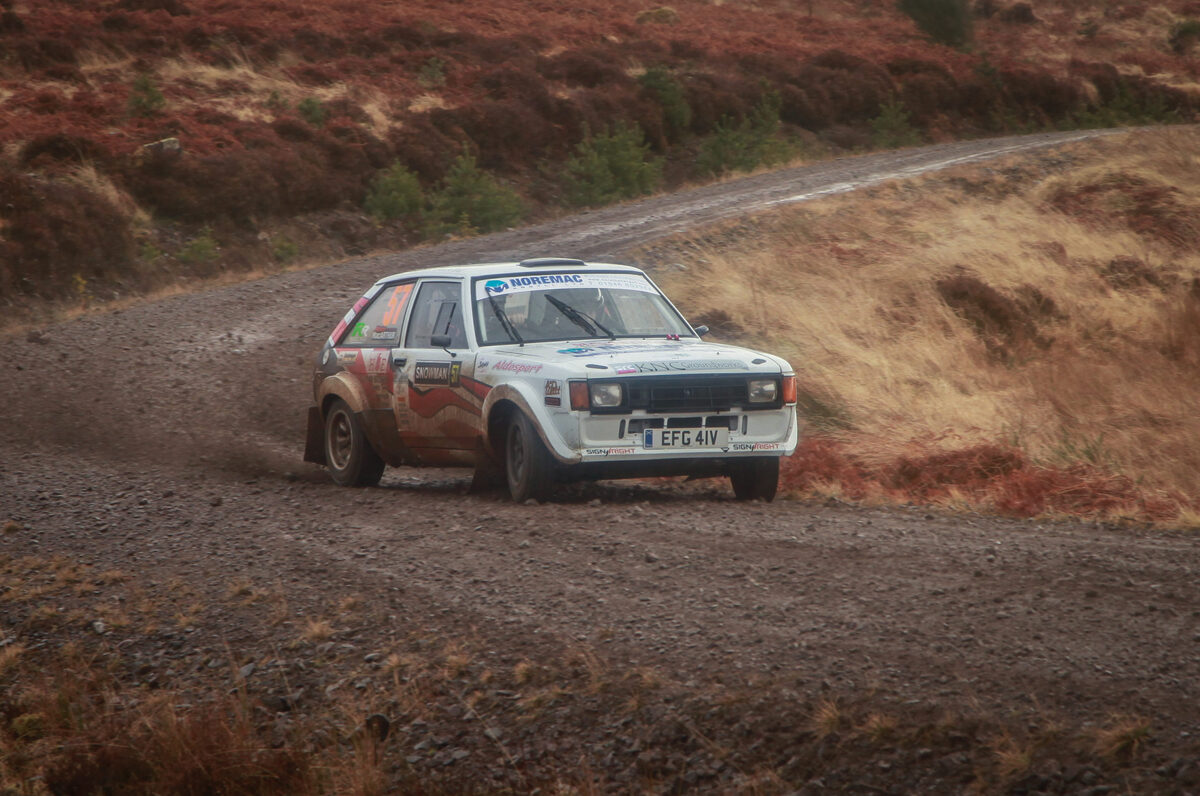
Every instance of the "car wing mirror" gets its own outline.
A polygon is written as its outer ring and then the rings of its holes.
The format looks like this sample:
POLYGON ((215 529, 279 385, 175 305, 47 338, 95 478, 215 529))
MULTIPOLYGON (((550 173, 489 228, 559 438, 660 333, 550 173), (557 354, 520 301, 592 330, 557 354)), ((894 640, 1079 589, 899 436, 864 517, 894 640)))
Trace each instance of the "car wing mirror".
POLYGON ((441 334, 439 335, 431 335, 430 342, 431 347, 436 347, 444 349, 452 358, 457 355, 449 349, 452 340, 451 335, 441 334))
POLYGON ((694 330, 698 337, 702 337, 709 332, 709 327, 706 325, 694 326, 694 330))

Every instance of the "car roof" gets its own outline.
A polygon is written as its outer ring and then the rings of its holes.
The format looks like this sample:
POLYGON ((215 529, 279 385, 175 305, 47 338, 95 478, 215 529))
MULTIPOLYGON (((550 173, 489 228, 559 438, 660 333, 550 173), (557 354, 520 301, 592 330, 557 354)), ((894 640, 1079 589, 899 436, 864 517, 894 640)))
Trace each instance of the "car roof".
POLYGON ((579 260, 560 258, 539 258, 525 260, 518 262, 501 262, 446 266, 401 272, 379 279, 376 284, 382 284, 401 279, 409 279, 429 277, 444 277, 465 278, 478 277, 504 273, 550 273, 579 269, 616 271, 643 274, 643 270, 633 266, 619 264, 586 262, 579 260))

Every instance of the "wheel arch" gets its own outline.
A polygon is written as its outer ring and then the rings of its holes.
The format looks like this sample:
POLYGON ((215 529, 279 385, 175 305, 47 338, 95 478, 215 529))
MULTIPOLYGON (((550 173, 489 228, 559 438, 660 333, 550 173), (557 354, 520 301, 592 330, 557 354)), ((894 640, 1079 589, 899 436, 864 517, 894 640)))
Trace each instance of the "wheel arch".
POLYGON ((344 400, 353 412, 360 413, 369 408, 365 393, 360 384, 343 372, 336 374, 325 379, 318 390, 317 401, 323 420, 327 415, 328 409, 334 400, 339 399, 344 400))
MULTIPOLYGON (((488 451, 503 451, 505 441, 502 433, 497 439, 492 433, 497 430, 507 424, 496 425, 493 420, 495 409, 499 406, 503 412, 519 411, 528 417, 542 441, 555 459, 564 464, 578 463, 579 457, 558 434, 544 408, 539 411, 543 396, 530 394, 533 389, 524 383, 498 385, 490 391, 482 412, 487 421, 483 424, 484 444, 488 451)), ((509 415, 498 416, 507 419, 509 415)))
POLYGON ((497 462, 502 464, 504 460, 504 448, 506 440, 506 430, 516 413, 524 411, 517 403, 507 397, 493 403, 487 414, 484 430, 484 446, 491 457, 497 462))
MULTIPOLYGON (((346 403, 351 412, 366 420, 363 424, 368 445, 379 455, 379 451, 384 450, 386 446, 380 436, 380 431, 373 415, 368 398, 360 382, 350 374, 342 372, 324 379, 317 393, 316 405, 323 436, 325 422, 328 417, 329 409, 333 402, 339 399, 346 403)), ((321 447, 324 448, 324 440, 322 436, 321 447)))

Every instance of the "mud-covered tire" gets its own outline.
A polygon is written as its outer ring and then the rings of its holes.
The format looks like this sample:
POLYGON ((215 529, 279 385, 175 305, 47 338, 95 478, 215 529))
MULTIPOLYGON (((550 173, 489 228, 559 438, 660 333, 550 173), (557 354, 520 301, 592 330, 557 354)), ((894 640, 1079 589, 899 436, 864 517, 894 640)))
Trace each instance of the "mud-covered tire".
POLYGON ((748 460, 737 464, 730 474, 730 479, 736 499, 741 501, 758 500, 769 502, 773 500, 777 492, 780 467, 780 457, 762 457, 748 460))
POLYGON ((554 461, 530 420, 522 412, 517 412, 508 426, 505 439, 505 473, 510 495, 515 502, 522 503, 531 498, 540 501, 546 500, 553 491, 554 461))
POLYGON ((327 469, 335 482, 343 486, 372 486, 378 483, 386 466, 367 440, 359 418, 344 401, 338 399, 331 404, 325 417, 325 452, 327 469))

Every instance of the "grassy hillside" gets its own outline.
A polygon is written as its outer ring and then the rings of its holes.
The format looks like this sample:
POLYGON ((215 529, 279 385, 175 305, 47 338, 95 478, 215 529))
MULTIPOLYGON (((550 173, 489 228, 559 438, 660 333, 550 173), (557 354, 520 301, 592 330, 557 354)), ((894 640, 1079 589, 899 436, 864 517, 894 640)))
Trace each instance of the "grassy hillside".
POLYGON ((1070 152, 968 168, 799 206, 656 248, 646 255, 664 267, 666 288, 692 316, 711 323, 720 338, 757 342, 789 357, 802 377, 801 407, 811 436, 786 477, 796 491, 865 500, 933 502, 1027 516, 1054 513, 1196 525, 1200 519, 1200 424, 1195 409, 1200 387, 1200 204, 1200 133, 1192 128, 1170 128, 1084 144, 1070 152))
MULTIPOLYGON (((604 203, 763 165, 841 152, 992 132, 1191 118, 1198 64, 1189 54, 1200 29, 1193 0, 1154 4, 977 2, 955 37, 934 41, 892 2, 689 0, 658 6, 636 0, 582 0, 566 5, 499 0, 490 4, 190 0, 8 0, 0 6, 0 295, 8 317, 37 299, 92 301, 230 271, 274 268, 501 227, 577 206, 604 203)), ((902 8, 928 6, 933 0, 904 0, 902 8)))

